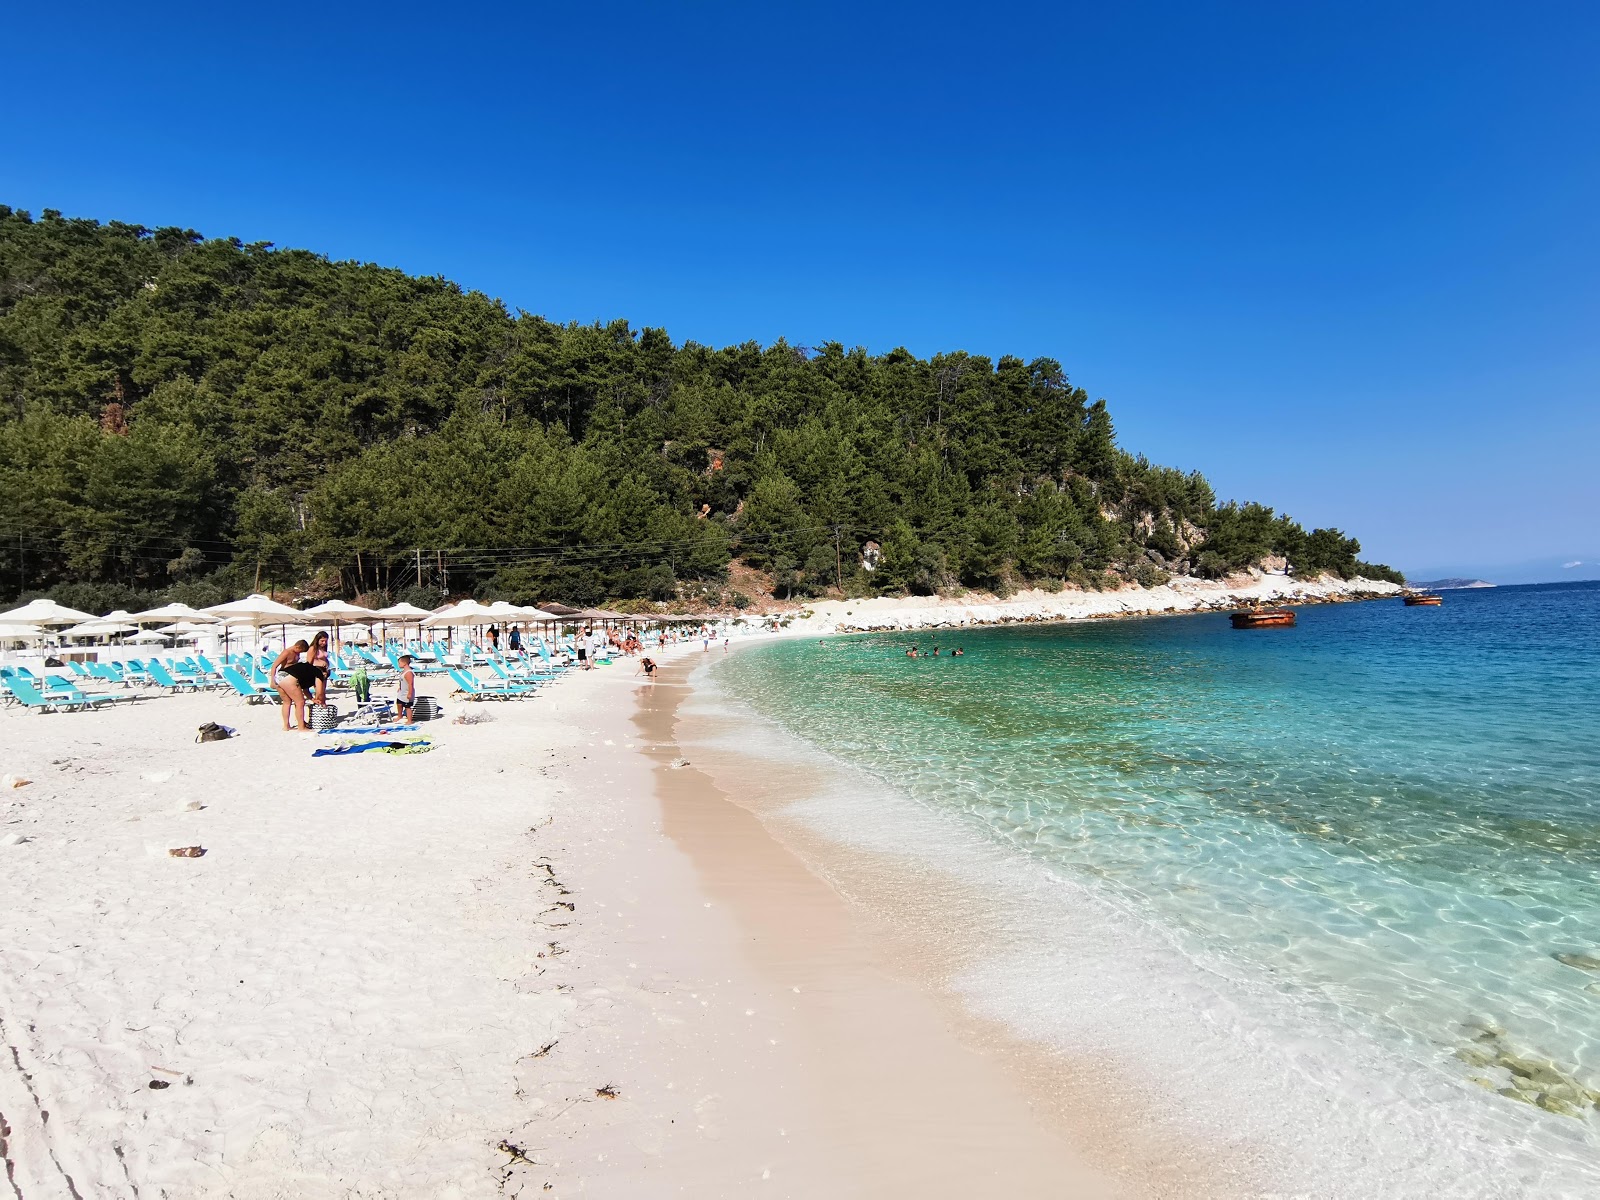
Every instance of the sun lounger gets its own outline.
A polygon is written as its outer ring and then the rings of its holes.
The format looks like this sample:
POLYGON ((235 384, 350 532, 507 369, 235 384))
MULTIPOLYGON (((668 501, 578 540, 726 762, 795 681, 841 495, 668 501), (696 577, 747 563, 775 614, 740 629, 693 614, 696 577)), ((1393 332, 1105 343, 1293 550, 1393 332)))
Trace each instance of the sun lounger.
POLYGON ((54 712, 81 711, 91 706, 88 698, 74 688, 76 696, 65 693, 44 694, 29 680, 15 674, 0 679, 0 683, 15 700, 26 708, 43 713, 54 712))
POLYGON ((226 666, 222 668, 222 677, 229 687, 239 696, 245 699, 247 703, 254 704, 272 701, 276 697, 261 688, 257 687, 248 680, 233 666, 226 666))
POLYGON ((153 659, 144 665, 154 684, 167 690, 171 694, 186 690, 199 690, 199 683, 191 678, 177 679, 158 661, 153 659))
POLYGON ((468 673, 456 668, 450 668, 448 673, 468 699, 480 700, 489 699, 511 699, 524 698, 534 695, 537 689, 531 686, 514 684, 488 685, 481 683, 468 673))

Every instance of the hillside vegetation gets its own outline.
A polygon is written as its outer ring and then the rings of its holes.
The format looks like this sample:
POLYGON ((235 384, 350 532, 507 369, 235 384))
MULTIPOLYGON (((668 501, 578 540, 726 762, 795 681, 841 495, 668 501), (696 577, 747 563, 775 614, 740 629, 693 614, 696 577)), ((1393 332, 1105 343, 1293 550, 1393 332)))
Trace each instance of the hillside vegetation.
POLYGON ((663 329, 554 324, 442 279, 182 231, 0 209, 0 598, 47 591, 97 609, 163 592, 198 602, 268 585, 437 601, 446 591, 514 601, 721 598, 731 559, 765 573, 777 595, 861 594, 1163 581, 1172 572, 1216 577, 1279 554, 1300 574, 1398 576, 1358 561, 1359 544, 1333 528, 1310 531, 1258 504, 1219 504, 1204 477, 1154 465, 1119 449, 1105 403, 1072 386, 1056 361, 821 347, 675 344, 663 329))

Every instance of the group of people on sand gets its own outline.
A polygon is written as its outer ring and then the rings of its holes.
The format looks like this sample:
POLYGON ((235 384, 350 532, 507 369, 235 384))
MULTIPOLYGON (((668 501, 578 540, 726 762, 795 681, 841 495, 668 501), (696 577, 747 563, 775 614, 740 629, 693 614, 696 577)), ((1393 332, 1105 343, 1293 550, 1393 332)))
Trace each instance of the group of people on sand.
MULTIPOLYGON (((942 653, 935 643, 927 653, 922 652, 916 644, 912 644, 906 652, 906 657, 912 658, 925 657, 939 657, 942 653)), ((948 650, 948 657, 959 657, 964 656, 964 649, 959 646, 948 650)))
MULTIPOLYGON (((320 631, 309 641, 302 639, 286 647, 275 659, 268 673, 268 682, 278 693, 282 701, 283 730, 288 731, 313 732, 307 716, 307 704, 325 705, 330 671, 329 634, 320 631)), ((399 693, 395 702, 399 717, 404 724, 412 721, 416 699, 416 688, 411 655, 402 655, 399 659, 399 693)), ((364 703, 370 697, 364 667, 352 681, 356 685, 358 702, 364 703)))

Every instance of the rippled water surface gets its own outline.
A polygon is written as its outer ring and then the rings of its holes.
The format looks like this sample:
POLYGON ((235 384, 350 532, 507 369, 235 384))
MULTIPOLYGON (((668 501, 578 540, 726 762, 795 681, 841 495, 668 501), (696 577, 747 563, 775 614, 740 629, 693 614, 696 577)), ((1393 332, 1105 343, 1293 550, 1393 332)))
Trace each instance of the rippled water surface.
POLYGON ((1600 585, 1551 585, 1448 593, 1443 608, 1405 608, 1397 601, 1301 608, 1295 629, 1234 631, 1222 615, 781 643, 732 657, 717 670, 718 683, 795 733, 933 808, 959 813, 988 836, 1136 905, 1151 918, 1330 1014, 1403 1045, 1415 1061, 1507 1093, 1485 1103, 1538 1105, 1554 1120, 1600 1128, 1591 1093, 1600 1083, 1600 585), (912 641, 940 657, 905 658, 912 641))

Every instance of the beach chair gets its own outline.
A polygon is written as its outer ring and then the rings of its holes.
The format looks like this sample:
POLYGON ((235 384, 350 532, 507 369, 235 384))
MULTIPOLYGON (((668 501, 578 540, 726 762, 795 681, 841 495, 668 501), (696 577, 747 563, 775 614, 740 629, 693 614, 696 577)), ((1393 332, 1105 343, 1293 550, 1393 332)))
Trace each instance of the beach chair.
POLYGON ((95 661, 87 664, 90 675, 97 680, 113 683, 123 686, 128 686, 129 682, 124 676, 116 664, 95 661))
POLYGON ((534 677, 532 671, 527 669, 516 671, 511 670, 503 662, 496 658, 491 658, 489 664, 492 670, 501 677, 502 681, 507 684, 522 685, 537 688, 541 682, 534 677))
POLYGON ((164 688, 170 695, 186 690, 199 691, 199 683, 191 678, 176 679, 159 660, 151 659, 144 666, 154 685, 164 688))
POLYGON ((72 680, 62 679, 57 692, 66 696, 84 707, 97 708, 122 702, 131 702, 140 698, 134 695, 119 696, 101 693, 84 693, 72 680))
POLYGON ((485 685, 463 670, 450 667, 448 673, 468 699, 477 700, 497 699, 502 700, 525 698, 533 695, 537 689, 530 686, 517 684, 485 685))
POLYGON ((255 704, 272 701, 276 697, 265 690, 256 686, 247 679, 234 666, 224 666, 221 671, 225 683, 239 696, 245 699, 248 704, 255 704))
POLYGON ((217 681, 222 681, 223 677, 219 667, 202 653, 197 653, 196 661, 200 669, 208 676, 217 681))
POLYGON ((79 692, 77 698, 63 693, 44 694, 28 679, 16 674, 0 678, 0 684, 16 702, 31 710, 43 713, 56 712, 81 711, 89 705, 79 692))
POLYGON ((86 679, 93 678, 88 668, 83 662, 76 660, 68 660, 67 666, 74 674, 80 678, 86 679))

